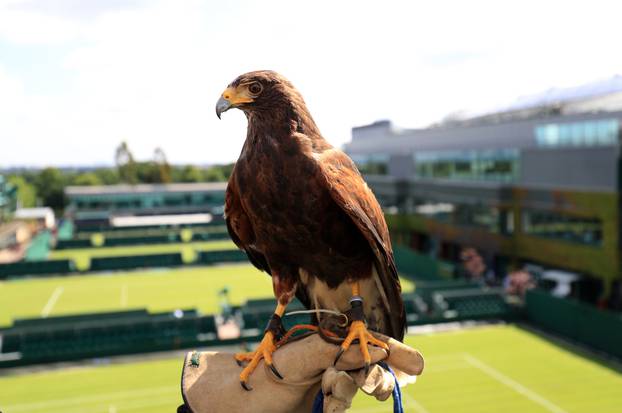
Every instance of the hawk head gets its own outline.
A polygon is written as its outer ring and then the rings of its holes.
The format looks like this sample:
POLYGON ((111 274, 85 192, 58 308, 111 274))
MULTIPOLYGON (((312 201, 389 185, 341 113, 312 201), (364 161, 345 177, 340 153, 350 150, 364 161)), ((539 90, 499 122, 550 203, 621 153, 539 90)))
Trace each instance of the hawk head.
POLYGON ((301 96, 287 79, 273 71, 264 70, 246 73, 237 77, 225 90, 221 95, 216 105, 216 114, 220 118, 222 113, 232 108, 238 108, 248 114, 254 111, 267 110, 273 109, 282 105, 287 104, 293 99, 302 101, 301 96))

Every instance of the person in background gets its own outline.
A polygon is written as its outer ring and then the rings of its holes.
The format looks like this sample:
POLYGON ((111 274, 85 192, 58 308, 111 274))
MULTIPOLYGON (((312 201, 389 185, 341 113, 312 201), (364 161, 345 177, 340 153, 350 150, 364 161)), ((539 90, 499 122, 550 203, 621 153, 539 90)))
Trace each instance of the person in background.
POLYGON ((521 269, 510 272, 504 281, 504 289, 507 294, 515 295, 520 297, 524 297, 526 291, 532 288, 536 288, 536 283, 531 274, 527 271, 523 269, 521 269))
POLYGON ((459 269, 459 276, 482 285, 491 286, 496 284, 495 276, 494 272, 488 269, 483 257, 479 254, 477 250, 471 247, 465 247, 460 254, 461 265, 459 269))

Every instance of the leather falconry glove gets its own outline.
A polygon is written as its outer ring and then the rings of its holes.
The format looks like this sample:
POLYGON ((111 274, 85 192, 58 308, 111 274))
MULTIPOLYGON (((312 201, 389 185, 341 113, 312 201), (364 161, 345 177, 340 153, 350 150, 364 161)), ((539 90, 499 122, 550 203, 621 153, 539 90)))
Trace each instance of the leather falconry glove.
MULTIPOLYGON (((347 411, 358 389, 381 400, 389 399, 395 383, 392 374, 375 364, 365 376, 363 369, 365 363, 357 346, 349 349, 342 355, 337 364, 333 366, 335 356, 339 350, 338 346, 327 342, 317 334, 312 334, 298 340, 294 340, 278 348, 273 357, 274 362, 284 379, 280 379, 261 361, 253 377, 253 391, 246 391, 240 386, 239 377, 240 367, 236 362, 232 353, 218 352, 189 352, 185 359, 182 374, 182 394, 184 403, 177 412, 209 413, 258 412, 288 413, 292 412, 311 413, 313 401, 321 388, 324 394, 324 412, 338 413, 347 411)), ((373 332, 377 338, 389 344, 389 356, 385 350, 370 346, 372 364, 384 360, 392 367, 402 385, 413 381, 423 370, 424 360, 419 352, 395 340, 373 332)))

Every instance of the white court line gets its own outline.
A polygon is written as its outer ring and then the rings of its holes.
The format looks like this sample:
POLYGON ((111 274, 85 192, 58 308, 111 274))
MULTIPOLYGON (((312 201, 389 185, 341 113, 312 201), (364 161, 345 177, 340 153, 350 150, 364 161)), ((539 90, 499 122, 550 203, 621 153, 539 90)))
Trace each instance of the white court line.
POLYGON ((447 353, 447 354, 431 356, 426 357, 425 359, 426 361, 431 360, 437 360, 458 359, 463 359, 464 353, 447 353))
POLYGON ((464 359, 470 364, 507 386, 511 388, 518 393, 526 397, 532 401, 544 407, 548 410, 555 413, 567 413, 565 410, 528 388, 507 376, 468 353, 464 355, 464 359))
MULTIPOLYGON (((171 401, 176 400, 175 396, 169 395, 171 396, 154 396, 146 398, 131 399, 122 401, 113 401, 116 403, 120 403, 121 408, 117 408, 117 404, 109 405, 105 403, 81 405, 70 408, 61 408, 45 409, 45 411, 40 413, 79 413, 90 412, 109 413, 111 412, 110 408, 116 409, 116 413, 120 411, 127 412, 137 410, 143 411, 145 407, 168 406, 170 409, 171 401)), ((179 389, 177 389, 177 398, 179 395, 179 389)), ((8 411, 5 413, 13 413, 8 411)), ((151 411, 155 409, 148 409, 151 411)))
POLYGON ((51 312, 53 308, 60 296, 63 292, 65 287, 59 286, 53 292, 48 301, 44 307, 41 312, 41 317, 46 318, 51 312))
POLYGON ((402 397, 403 401, 407 402, 406 404, 408 405, 412 405, 415 409, 415 410, 420 412, 423 413, 430 413, 430 411, 425 408, 421 403, 417 402, 413 397, 409 395, 404 391, 402 391, 402 397))
POLYGON ((453 366, 446 366, 436 367, 438 366, 430 367, 426 368, 425 371, 427 374, 434 373, 438 373, 442 372, 458 370, 467 369, 472 369, 473 366, 469 365, 457 365, 453 366))
POLYGON ((17 411, 31 412, 35 410, 44 410, 61 407, 66 408, 75 405, 81 405, 89 403, 106 402, 113 400, 118 402, 121 399, 131 399, 154 396, 157 397, 166 392, 179 393, 179 387, 168 386, 164 387, 158 387, 134 390, 130 391, 125 391, 106 393, 94 395, 56 399, 35 402, 16 404, 7 406, 3 406, 3 411, 10 412, 19 412, 17 411))
POLYGON ((128 289, 127 284, 123 284, 121 288, 121 292, 120 303, 121 307, 127 307, 128 301, 128 289))

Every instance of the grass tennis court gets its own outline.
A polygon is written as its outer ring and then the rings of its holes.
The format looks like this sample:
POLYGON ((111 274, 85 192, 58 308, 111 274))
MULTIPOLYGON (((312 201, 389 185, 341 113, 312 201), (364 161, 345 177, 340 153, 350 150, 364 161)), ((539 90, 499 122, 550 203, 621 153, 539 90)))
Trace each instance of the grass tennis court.
POLYGON ((111 247, 71 249, 51 251, 49 259, 73 259, 79 270, 84 270, 89 268, 90 258, 101 257, 126 256, 171 253, 181 253, 184 262, 192 262, 196 257, 196 251, 203 251, 233 249, 237 249, 234 243, 228 240, 214 241, 183 243, 161 244, 111 247))
MULTIPOLYGON (((426 368, 416 385, 407 387, 404 393, 405 411, 419 413, 585 413, 619 413, 622 405, 622 374, 590 359, 568 351, 532 333, 513 326, 492 326, 468 330, 461 330, 422 336, 409 336, 406 342, 422 351, 426 359, 426 368)), ((181 401, 179 386, 182 357, 176 357, 154 361, 76 368, 11 377, 0 377, 0 409, 5 413, 63 413, 96 412, 171 413, 181 401)), ((363 413, 392 412, 391 401, 382 403, 360 393, 355 400, 352 412, 363 413)))
MULTIPOLYGON (((117 272, 105 274, 44 278, 32 278, 0 282, 0 326, 6 326, 15 318, 35 317, 147 308, 151 311, 165 311, 177 309, 196 308, 205 313, 214 313, 219 311, 218 293, 225 285, 229 287, 232 304, 240 304, 249 299, 273 296, 271 278, 248 264, 227 265, 196 267, 188 267, 129 272, 117 272)), ((412 291, 413 285, 407 280, 402 280, 404 291, 412 291)))
POLYGON ((272 287, 270 277, 249 265, 235 265, 179 268, 129 272, 117 272, 109 274, 15 280, 0 283, 0 325, 7 325, 14 318, 49 316, 142 308, 146 308, 152 311, 162 311, 180 308, 196 308, 207 313, 218 312, 218 292, 225 286, 230 286, 230 297, 235 305, 248 299, 272 296, 272 287))

